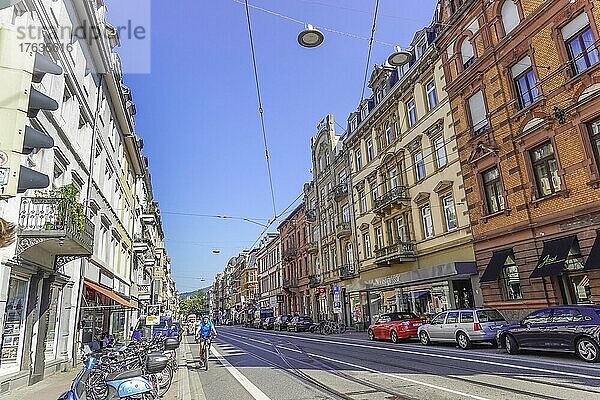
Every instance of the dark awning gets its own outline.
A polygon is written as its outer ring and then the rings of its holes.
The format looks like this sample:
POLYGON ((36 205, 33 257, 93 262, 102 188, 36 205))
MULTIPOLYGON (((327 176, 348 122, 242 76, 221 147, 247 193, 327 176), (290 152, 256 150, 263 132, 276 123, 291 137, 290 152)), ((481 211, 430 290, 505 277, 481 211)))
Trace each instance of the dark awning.
POLYGON ((480 279, 481 283, 496 281, 499 277, 505 264, 507 257, 512 253, 512 249, 513 248, 509 249, 494 251, 489 263, 486 269, 482 275, 480 279))
POLYGON ((536 278, 548 276, 556 276, 561 274, 567 258, 576 236, 569 236, 544 242, 543 250, 540 258, 530 278, 536 278))
POLYGON ((597 236, 589 255, 584 268, 586 270, 600 269, 600 229, 597 233, 597 236))

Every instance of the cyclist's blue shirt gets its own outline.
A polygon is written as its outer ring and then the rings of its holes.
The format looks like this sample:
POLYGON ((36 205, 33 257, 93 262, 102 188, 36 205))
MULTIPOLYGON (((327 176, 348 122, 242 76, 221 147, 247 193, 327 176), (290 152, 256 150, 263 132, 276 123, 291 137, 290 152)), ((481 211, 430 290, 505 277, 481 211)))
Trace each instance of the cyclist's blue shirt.
POLYGON ((197 325, 199 329, 198 335, 202 338, 208 337, 211 335, 214 324, 210 321, 206 324, 204 324, 202 320, 197 325))

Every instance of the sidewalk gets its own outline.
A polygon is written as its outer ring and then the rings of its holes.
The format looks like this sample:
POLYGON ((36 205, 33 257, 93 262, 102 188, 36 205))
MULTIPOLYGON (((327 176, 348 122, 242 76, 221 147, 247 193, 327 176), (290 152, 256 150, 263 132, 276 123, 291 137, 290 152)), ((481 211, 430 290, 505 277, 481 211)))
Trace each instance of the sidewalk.
POLYGON ((58 398, 60 394, 69 389, 72 381, 80 370, 71 370, 69 371, 56 373, 33 385, 20 388, 4 393, 0 396, 0 400, 29 400, 33 399, 46 400, 54 400, 58 398))

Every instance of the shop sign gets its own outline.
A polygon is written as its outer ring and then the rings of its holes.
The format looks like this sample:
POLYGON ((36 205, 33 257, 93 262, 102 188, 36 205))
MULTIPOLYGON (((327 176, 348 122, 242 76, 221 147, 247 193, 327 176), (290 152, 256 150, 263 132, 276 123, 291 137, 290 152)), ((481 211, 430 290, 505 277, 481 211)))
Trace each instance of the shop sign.
POLYGON ((341 302, 339 301, 334 301, 333 303, 333 307, 335 312, 340 312, 341 310, 341 302))
POLYGON ((160 317, 158 316, 148 315, 150 316, 146 316, 146 326, 152 326, 159 325, 160 323, 160 317))
POLYGON ((318 287, 317 289, 317 293, 320 294, 325 294, 326 292, 326 288, 324 287, 318 287))

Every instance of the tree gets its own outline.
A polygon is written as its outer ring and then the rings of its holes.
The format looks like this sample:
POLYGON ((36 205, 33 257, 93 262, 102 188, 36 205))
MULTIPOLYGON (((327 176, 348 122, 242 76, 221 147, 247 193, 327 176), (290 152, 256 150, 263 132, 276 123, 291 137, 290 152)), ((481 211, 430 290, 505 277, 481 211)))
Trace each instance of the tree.
POLYGON ((194 314, 203 314, 207 312, 206 301, 206 297, 205 293, 201 292, 196 292, 190 296, 180 301, 180 310, 181 314, 185 315, 194 314))

